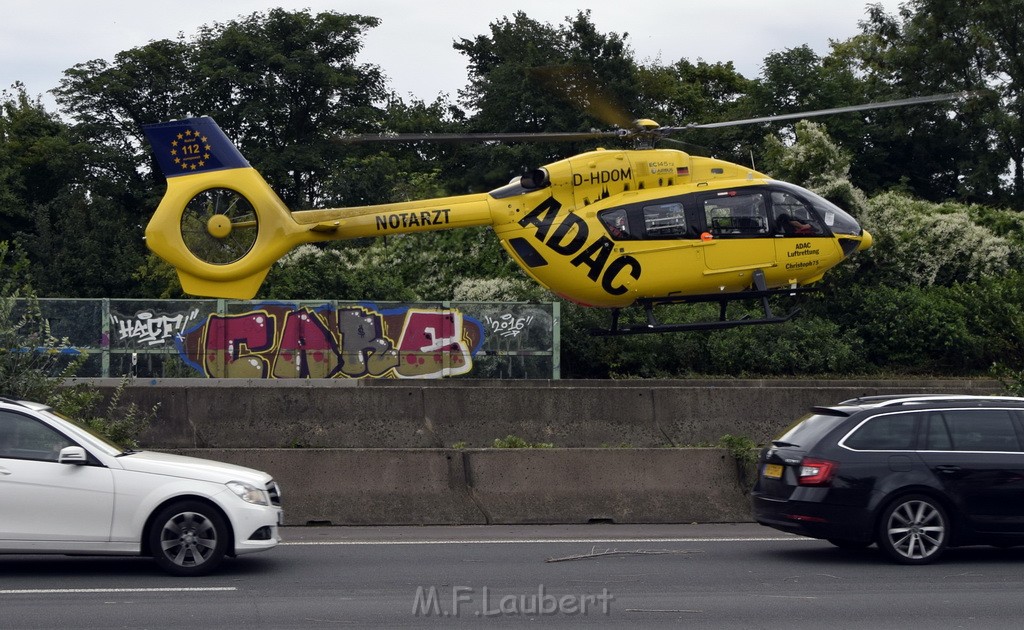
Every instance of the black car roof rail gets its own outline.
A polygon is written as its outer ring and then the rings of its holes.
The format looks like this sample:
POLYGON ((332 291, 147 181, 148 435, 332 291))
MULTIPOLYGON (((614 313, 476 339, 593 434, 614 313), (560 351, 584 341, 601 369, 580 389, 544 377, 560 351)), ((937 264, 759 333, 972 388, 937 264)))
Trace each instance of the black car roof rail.
POLYGON ((851 407, 848 405, 844 405, 844 402, 834 406, 814 406, 809 409, 814 413, 820 415, 843 416, 848 416, 857 411, 856 409, 843 408, 844 406, 851 407))
POLYGON ((887 395, 865 396, 843 401, 838 405, 870 405, 879 407, 940 402, 969 401, 981 401, 1008 402, 1024 404, 1024 398, 1011 396, 956 394, 902 394, 900 395, 887 395))

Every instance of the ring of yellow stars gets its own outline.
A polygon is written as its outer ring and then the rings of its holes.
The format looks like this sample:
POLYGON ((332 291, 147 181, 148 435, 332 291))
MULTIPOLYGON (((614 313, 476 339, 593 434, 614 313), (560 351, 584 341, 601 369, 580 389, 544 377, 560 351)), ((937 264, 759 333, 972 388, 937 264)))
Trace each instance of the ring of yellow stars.
POLYGON ((223 214, 215 214, 209 218, 207 225, 207 229, 210 235, 218 239, 222 239, 227 237, 231 233, 232 229, 230 218, 223 214))

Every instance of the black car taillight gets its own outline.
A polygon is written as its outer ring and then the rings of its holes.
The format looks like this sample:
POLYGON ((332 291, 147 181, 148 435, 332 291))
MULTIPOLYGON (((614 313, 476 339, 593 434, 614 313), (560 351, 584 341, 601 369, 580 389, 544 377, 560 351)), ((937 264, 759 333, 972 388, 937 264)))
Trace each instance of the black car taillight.
POLYGON ((831 484, 831 481, 838 467, 838 463, 828 460, 804 457, 800 465, 798 475, 798 484, 802 486, 827 486, 831 484))

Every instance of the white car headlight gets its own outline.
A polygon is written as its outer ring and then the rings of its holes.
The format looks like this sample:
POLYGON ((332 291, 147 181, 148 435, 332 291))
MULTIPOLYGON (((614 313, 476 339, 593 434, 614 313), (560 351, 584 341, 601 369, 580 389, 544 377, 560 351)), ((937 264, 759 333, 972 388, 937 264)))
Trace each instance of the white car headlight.
POLYGON ((248 483, 239 481, 232 481, 225 484, 230 490, 243 500, 249 503, 257 505, 269 505, 269 501, 265 491, 248 483))

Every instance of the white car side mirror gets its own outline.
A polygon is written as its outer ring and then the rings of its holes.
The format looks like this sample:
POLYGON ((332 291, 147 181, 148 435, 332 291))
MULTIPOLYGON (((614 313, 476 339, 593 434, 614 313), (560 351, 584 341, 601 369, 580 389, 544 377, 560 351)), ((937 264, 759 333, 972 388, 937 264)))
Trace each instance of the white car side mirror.
POLYGON ((60 450, 58 457, 58 462, 64 464, 85 464, 88 460, 87 454, 84 448, 80 446, 67 446, 60 450))

